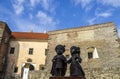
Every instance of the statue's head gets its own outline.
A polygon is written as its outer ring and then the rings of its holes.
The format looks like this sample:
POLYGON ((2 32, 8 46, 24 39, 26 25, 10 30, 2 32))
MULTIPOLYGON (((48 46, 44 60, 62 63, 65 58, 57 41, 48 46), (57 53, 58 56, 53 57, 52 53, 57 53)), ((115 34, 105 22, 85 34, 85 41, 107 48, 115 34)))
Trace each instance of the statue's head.
POLYGON ((60 45, 60 44, 56 46, 55 50, 58 55, 60 55, 64 53, 65 51, 65 46, 64 45, 60 45))
POLYGON ((76 47, 76 51, 79 55, 80 53, 80 47, 76 47))
POLYGON ((70 53, 73 54, 77 53, 76 52, 77 47, 76 46, 72 46, 70 49, 70 53))

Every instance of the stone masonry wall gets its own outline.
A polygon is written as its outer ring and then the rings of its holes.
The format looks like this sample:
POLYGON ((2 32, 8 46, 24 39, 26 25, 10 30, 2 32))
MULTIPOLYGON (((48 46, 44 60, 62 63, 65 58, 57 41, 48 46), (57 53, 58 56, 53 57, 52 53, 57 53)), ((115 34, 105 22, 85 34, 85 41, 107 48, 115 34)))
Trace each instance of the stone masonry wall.
MULTIPOLYGON (((54 55, 56 55, 55 49, 56 45, 61 44, 65 45, 66 50, 64 56, 65 54, 65 56, 70 54, 70 50, 69 50, 71 46, 76 45, 74 46, 79 46, 81 49, 81 57, 83 60, 81 64, 81 66, 82 66, 86 76, 86 79, 120 79, 120 46, 118 42, 118 37, 116 28, 113 23, 104 23, 106 24, 101 24, 84 27, 69 29, 54 31, 47 33, 49 34, 48 43, 48 50, 46 62, 46 66, 44 71, 36 71, 30 72, 29 77, 29 79, 49 79, 50 75, 50 71, 52 66, 52 62, 51 61, 54 55), (93 47, 96 48, 99 56, 99 58, 93 59, 88 59, 88 49, 89 47, 93 47)), ((69 66, 68 64, 66 76, 69 76, 69 66)))
POLYGON ((51 68, 51 60, 55 54, 56 54, 54 49, 56 45, 61 44, 65 45, 66 46, 66 50, 65 54, 69 54, 70 51, 69 50, 71 46, 76 45, 74 46, 79 46, 81 49, 81 56, 83 60, 83 61, 82 65, 83 64, 85 67, 87 63, 90 63, 88 62, 92 60, 89 60, 87 54, 88 54, 87 49, 89 47, 96 47, 98 51, 99 57, 99 59, 94 60, 94 62, 98 62, 99 60, 99 64, 100 68, 102 65, 104 68, 105 64, 107 66, 110 64, 116 66, 116 65, 118 61, 114 61, 114 60, 119 60, 119 56, 120 54, 118 50, 119 44, 117 40, 118 40, 118 38, 117 34, 116 29, 113 23, 107 23, 105 24, 96 25, 92 26, 79 28, 73 29, 64 30, 49 32, 48 49, 49 50, 47 56, 48 56, 46 62, 47 67, 51 68), (114 63, 110 63, 110 62, 114 62, 113 61, 115 62, 114 63), (106 63, 104 63, 105 61, 106 63), (85 62, 85 66, 84 64, 85 62), (106 61, 107 59, 107 62, 106 61))
MULTIPOLYGON (((110 23, 108 23, 95 25, 84 27, 69 29, 53 31, 48 33, 49 34, 48 43, 48 52, 46 61, 47 73, 50 74, 51 67, 52 65, 51 61, 54 55, 56 54, 54 48, 55 50, 55 46, 59 44, 65 45, 66 48, 65 55, 69 55, 70 53, 70 47, 76 45, 74 46, 79 46, 81 49, 81 57, 83 60, 81 64, 84 69, 86 68, 88 69, 101 68, 101 69, 105 67, 111 68, 112 67, 116 68, 120 66, 120 55, 119 48, 118 37, 116 28, 112 22, 110 23), (88 49, 89 47, 93 47, 97 48, 98 53, 99 57, 100 58, 94 59, 88 59, 88 49)), ((86 70, 85 73, 87 73, 86 70)), ((98 72, 99 74, 99 71, 98 72)))
POLYGON ((93 68, 89 69, 87 68, 83 70, 86 72, 86 78, 89 79, 120 79, 120 68, 118 67, 119 68, 109 67, 111 68, 107 67, 103 67, 105 68, 93 68))
MULTIPOLYGON (((1 27, 5 25, 1 23, 0 24, 0 52, 1 50, 2 41, 4 29, 2 28, 1 27)), ((3 60, 2 62, 3 53, 0 53, 0 71, 2 71, 2 69, 3 63, 2 65, 3 60)))
MULTIPOLYGON (((120 68, 119 67, 115 68, 113 67, 107 68, 109 67, 105 67, 103 68, 92 68, 88 69, 90 68, 86 68, 83 70, 87 73, 85 73, 86 75, 86 79, 120 79, 120 68)), ((31 71, 29 74, 29 79, 49 79, 49 75, 46 75, 48 74, 44 71, 39 72, 41 71, 31 71)))

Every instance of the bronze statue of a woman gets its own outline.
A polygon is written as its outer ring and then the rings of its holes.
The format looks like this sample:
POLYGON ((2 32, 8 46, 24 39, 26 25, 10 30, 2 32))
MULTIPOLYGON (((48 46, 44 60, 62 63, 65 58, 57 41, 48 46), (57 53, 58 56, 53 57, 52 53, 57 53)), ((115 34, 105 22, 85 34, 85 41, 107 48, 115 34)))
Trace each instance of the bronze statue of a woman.
POLYGON ((85 79, 85 75, 83 70, 80 64, 78 64, 82 62, 82 60, 80 56, 80 48, 75 46, 73 46, 70 48, 71 58, 66 62, 70 63, 70 76, 80 76, 84 78, 85 79))

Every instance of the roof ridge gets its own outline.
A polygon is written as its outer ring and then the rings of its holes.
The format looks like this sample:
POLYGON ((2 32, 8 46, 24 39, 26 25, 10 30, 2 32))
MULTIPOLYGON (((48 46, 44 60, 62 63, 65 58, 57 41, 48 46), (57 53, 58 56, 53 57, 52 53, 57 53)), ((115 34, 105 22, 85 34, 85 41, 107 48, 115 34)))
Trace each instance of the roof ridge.
POLYGON ((38 34, 46 34, 48 33, 36 32, 11 32, 14 33, 24 33, 29 34, 27 33, 38 34))
POLYGON ((48 34, 46 33, 35 33, 23 32, 12 32, 12 38, 17 39, 42 39, 47 40, 48 38, 48 34))

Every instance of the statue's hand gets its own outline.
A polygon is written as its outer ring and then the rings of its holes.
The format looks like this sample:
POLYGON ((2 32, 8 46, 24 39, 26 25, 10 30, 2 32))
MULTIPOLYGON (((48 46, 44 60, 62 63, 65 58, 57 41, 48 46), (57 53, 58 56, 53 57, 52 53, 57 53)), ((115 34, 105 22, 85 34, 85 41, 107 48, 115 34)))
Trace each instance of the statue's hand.
POLYGON ((52 60, 52 62, 55 62, 55 60, 52 60))
POLYGON ((77 62, 79 62, 79 59, 76 59, 77 62))

